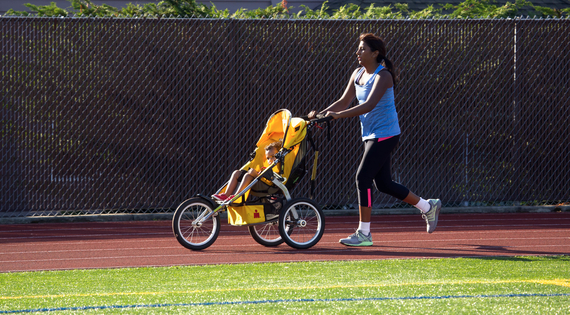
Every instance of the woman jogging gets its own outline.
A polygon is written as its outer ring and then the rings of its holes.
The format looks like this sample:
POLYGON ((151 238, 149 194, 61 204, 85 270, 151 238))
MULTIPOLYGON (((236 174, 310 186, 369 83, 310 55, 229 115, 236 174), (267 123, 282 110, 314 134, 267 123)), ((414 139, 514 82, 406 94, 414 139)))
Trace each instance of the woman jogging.
MULTIPOLYGON (((391 177, 390 162, 391 152, 399 141, 400 129, 395 105, 393 88, 397 82, 397 77, 392 64, 390 60, 386 58, 386 48, 382 39, 371 33, 360 35, 360 42, 356 54, 361 67, 354 71, 342 97, 321 112, 326 116, 331 116, 336 119, 360 116, 364 153, 356 177, 356 184, 358 192, 360 219, 359 226, 355 233, 339 241, 342 244, 350 246, 369 246, 373 245, 370 230, 370 223, 373 195, 372 187, 374 183, 379 191, 388 194, 416 207, 421 211, 427 225, 427 232, 432 233, 436 227, 441 206, 441 201, 437 199, 424 200, 399 183, 393 182, 391 177), (355 96, 360 104, 351 108, 348 108, 355 96)), ((317 111, 310 111, 309 118, 316 117, 317 111)))

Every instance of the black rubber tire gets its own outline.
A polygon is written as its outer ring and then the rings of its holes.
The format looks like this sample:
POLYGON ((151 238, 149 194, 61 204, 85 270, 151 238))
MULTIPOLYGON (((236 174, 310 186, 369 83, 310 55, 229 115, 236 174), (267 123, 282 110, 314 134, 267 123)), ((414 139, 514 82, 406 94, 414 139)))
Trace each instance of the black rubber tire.
POLYGON ((284 241, 290 246, 297 249, 306 249, 311 247, 318 243, 324 233, 325 225, 325 219, 322 211, 316 203, 310 199, 304 198, 297 198, 288 202, 280 213, 279 220, 279 232, 284 241), (293 210, 297 212, 298 217, 295 220, 293 210))
POLYGON ((280 234, 278 226, 278 222, 276 219, 275 221, 264 223, 266 224, 260 224, 249 226, 248 227, 249 232, 253 239, 260 244, 267 247, 274 247, 279 245, 283 243, 284 241, 280 234))
POLYGON ((214 210, 213 205, 208 201, 199 197, 195 197, 185 201, 179 205, 174 214, 172 222, 173 233, 180 244, 185 247, 192 250, 201 250, 206 248, 213 244, 219 235, 220 229, 220 221, 218 215, 213 215, 199 226, 193 226, 192 222, 204 212, 208 213, 214 210))

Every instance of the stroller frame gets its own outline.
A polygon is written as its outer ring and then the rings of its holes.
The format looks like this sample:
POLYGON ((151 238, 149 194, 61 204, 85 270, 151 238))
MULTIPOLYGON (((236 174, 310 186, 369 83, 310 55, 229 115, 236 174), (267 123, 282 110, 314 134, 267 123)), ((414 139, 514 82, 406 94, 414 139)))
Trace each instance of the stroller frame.
MULTIPOLYGON (((268 247, 280 245, 283 241, 293 248, 304 249, 314 246, 322 237, 324 230, 324 216, 322 210, 313 200, 306 198, 292 198, 286 183, 291 176, 291 168, 287 178, 273 171, 274 167, 284 166, 286 157, 303 141, 309 140, 315 150, 312 180, 314 181, 318 154, 311 137, 311 129, 320 123, 330 121, 332 117, 321 118, 309 120, 305 116, 301 118, 303 123, 299 123, 305 130, 295 127, 295 132, 306 132, 300 141, 294 139, 291 143, 288 133, 291 128, 291 115, 288 110, 282 109, 273 114, 269 119, 267 129, 272 118, 279 114, 286 115, 288 119, 283 138, 283 147, 275 156, 275 160, 255 177, 250 184, 232 198, 224 201, 219 201, 205 195, 198 195, 185 201, 179 205, 174 214, 172 224, 174 234, 180 244, 191 250, 199 250, 207 248, 215 242, 220 231, 220 212, 228 211, 228 220, 231 225, 247 226, 252 237, 260 244, 268 247), (232 208, 248 205, 247 199, 252 188, 262 180, 273 184, 284 197, 280 206, 278 217, 267 218, 264 214, 264 221, 259 219, 254 222, 241 221, 237 223, 229 219, 232 208), (241 197, 242 203, 236 203, 241 197)), ((220 193, 225 186, 217 189, 216 194, 220 193)), ((268 198, 275 195, 270 194, 260 198, 268 198)), ((300 137, 297 133, 291 137, 300 137)))

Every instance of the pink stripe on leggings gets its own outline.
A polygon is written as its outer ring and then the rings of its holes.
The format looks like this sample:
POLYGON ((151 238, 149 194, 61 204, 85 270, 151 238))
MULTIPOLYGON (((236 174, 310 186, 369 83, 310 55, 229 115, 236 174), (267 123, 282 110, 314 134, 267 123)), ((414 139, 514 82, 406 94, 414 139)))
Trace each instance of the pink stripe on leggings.
POLYGON ((368 207, 371 207, 372 203, 371 198, 371 189, 366 190, 368 191, 368 207))
POLYGON ((378 142, 380 142, 391 138, 394 136, 390 136, 388 137, 378 138, 378 142))

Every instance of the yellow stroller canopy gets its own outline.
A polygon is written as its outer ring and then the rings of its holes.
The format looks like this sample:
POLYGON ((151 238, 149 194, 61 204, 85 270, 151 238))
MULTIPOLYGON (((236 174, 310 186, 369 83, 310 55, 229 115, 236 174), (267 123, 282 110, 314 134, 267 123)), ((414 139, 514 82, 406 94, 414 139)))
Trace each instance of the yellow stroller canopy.
POLYGON ((283 148, 289 149, 299 143, 305 138, 307 130, 306 129, 306 121, 300 118, 293 117, 288 109, 281 109, 275 113, 269 118, 264 131, 257 143, 257 147, 263 148, 270 143, 277 141, 283 141, 283 148))
POLYGON ((298 144, 304 140, 307 134, 307 130, 306 121, 301 118, 293 117, 289 110, 285 109, 281 109, 273 114, 268 120, 264 130, 256 145, 255 157, 241 168, 246 171, 250 168, 258 169, 264 166, 268 166, 265 157, 265 147, 273 142, 282 141, 283 145, 283 149, 292 151, 285 156, 282 176, 286 179, 284 183, 286 183, 288 179, 296 157, 299 152, 299 148, 298 144))

